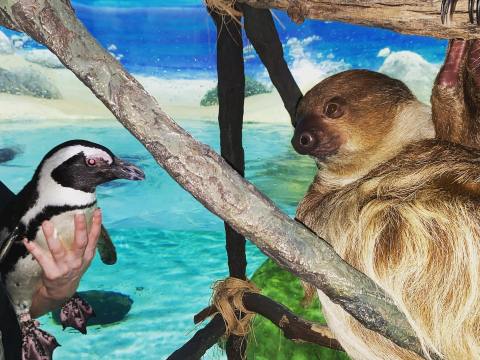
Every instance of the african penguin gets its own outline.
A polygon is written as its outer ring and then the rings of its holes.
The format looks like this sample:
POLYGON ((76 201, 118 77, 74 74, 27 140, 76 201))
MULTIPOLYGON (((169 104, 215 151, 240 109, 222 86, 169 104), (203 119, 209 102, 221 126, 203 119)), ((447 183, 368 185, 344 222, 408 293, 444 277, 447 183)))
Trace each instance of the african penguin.
MULTIPOLYGON (((74 214, 84 213, 90 228, 93 212, 97 204, 95 189, 97 185, 116 179, 144 180, 144 173, 137 167, 116 157, 111 151, 104 146, 83 140, 71 140, 57 146, 47 153, 37 168, 31 180, 0 213, 0 273, 20 323, 22 334, 22 359, 50 359, 54 348, 58 345, 51 335, 37 328, 29 313, 33 295, 41 285, 41 269, 38 263, 28 252, 22 242, 24 237, 47 249, 47 244, 41 227, 42 221, 49 220, 54 224, 56 234, 65 247, 71 247, 74 237, 74 214)), ((62 307, 64 324, 85 332, 86 319, 94 312, 85 301, 76 295, 62 307)))

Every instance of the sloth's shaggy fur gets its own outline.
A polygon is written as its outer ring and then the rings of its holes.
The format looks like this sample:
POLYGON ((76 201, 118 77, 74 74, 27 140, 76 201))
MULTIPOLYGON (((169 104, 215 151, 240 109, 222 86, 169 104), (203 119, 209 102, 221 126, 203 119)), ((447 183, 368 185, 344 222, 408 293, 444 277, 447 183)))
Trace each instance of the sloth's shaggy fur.
MULTIPOLYGON (((343 171, 335 171, 336 165, 344 161, 341 150, 329 159, 318 159, 319 171, 297 211, 297 218, 318 235, 329 241, 342 258, 370 277, 393 298, 404 313, 424 346, 426 353, 435 353, 446 359, 480 359, 480 151, 449 142, 431 139, 421 140, 430 137, 428 131, 417 133, 418 141, 407 128, 416 129, 421 122, 428 129, 430 117, 405 116, 405 109, 415 106, 416 100, 407 99, 380 121, 391 122, 391 129, 400 122, 408 132, 384 133, 385 137, 369 138, 370 143, 394 136, 399 145, 388 151, 382 146, 370 147, 372 161, 349 176, 350 181, 344 181, 343 171)), ((380 335, 365 328, 319 291, 319 295, 329 326, 349 355, 355 359, 386 359, 390 360, 421 359, 418 355, 402 349, 380 335)), ((361 157, 363 145, 357 141, 348 151, 361 157)), ((341 91, 336 80, 327 79, 325 87, 341 91)), ((383 106, 372 101, 370 96, 370 106, 383 106)), ((369 97, 369 88, 365 88, 364 95, 369 97)), ((306 95, 308 101, 308 96, 319 96, 313 92, 306 95)), ((375 96, 382 100, 382 95, 379 91, 375 96)), ((359 74, 363 77, 370 77, 368 73, 359 74)), ((383 100, 388 103, 388 93, 383 100)), ((347 122, 353 119, 342 119, 347 122)))

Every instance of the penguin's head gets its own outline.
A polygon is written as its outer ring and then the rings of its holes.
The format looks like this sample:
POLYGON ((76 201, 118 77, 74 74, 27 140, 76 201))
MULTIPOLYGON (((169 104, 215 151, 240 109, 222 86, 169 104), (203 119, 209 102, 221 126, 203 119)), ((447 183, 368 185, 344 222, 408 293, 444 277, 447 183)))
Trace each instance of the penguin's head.
POLYGON ((64 188, 70 188, 90 193, 95 191, 96 186, 115 179, 142 180, 145 178, 144 172, 134 165, 118 158, 107 148, 101 145, 91 142, 83 140, 71 140, 57 146, 48 152, 43 159, 37 169, 34 176, 41 183, 45 181, 49 182, 52 180, 64 188))

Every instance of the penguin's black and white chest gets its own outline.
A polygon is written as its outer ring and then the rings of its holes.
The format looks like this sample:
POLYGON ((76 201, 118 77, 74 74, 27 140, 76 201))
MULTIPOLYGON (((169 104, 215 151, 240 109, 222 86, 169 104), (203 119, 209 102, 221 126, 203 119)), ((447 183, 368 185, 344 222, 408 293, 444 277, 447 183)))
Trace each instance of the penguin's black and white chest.
MULTIPOLYGON (((31 305, 32 299, 35 293, 42 285, 41 280, 42 271, 38 263, 31 254, 26 253, 17 259, 10 271, 4 275, 5 285, 17 314, 28 311, 31 305)), ((71 248, 74 240, 74 215, 84 213, 87 221, 87 228, 90 228, 93 212, 96 207, 95 203, 84 208, 68 210, 53 216, 48 220, 53 224, 55 230, 54 234, 66 249, 71 248)), ((48 245, 40 225, 38 225, 35 230, 34 241, 44 249, 48 249, 48 245)))

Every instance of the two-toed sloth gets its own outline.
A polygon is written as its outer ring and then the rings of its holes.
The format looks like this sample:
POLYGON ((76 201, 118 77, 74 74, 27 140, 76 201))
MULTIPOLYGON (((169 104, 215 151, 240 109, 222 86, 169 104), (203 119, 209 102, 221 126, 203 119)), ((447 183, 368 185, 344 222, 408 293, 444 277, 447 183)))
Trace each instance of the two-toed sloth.
MULTIPOLYGON (((324 80, 307 93, 298 105, 296 130, 292 142, 297 152, 315 157, 318 167, 318 173, 297 210, 297 219, 330 243, 341 257, 371 278, 392 297, 408 319, 428 353, 434 353, 450 360, 480 359, 480 150, 444 140, 453 126, 466 128, 477 120, 473 115, 452 116, 439 107, 448 105, 438 99, 454 87, 465 83, 465 64, 470 42, 451 43, 448 56, 462 56, 453 69, 446 63, 436 82, 437 119, 432 119, 429 108, 418 101, 403 83, 381 74, 362 70, 347 71, 324 80), (460 43, 467 47, 460 55, 453 52, 460 43), (443 139, 433 139, 439 128, 443 129, 443 139), (459 85, 453 81, 454 75, 459 79, 459 85)), ((377 333, 367 329, 318 291, 328 325, 352 359, 374 360, 421 359, 418 355, 401 348, 377 333)), ((471 135, 461 135, 455 140, 475 139, 471 135)), ((473 102, 462 93, 461 100, 473 102)), ((471 73, 469 82, 474 86, 471 73)), ((473 140, 468 145, 477 146, 473 140)))

